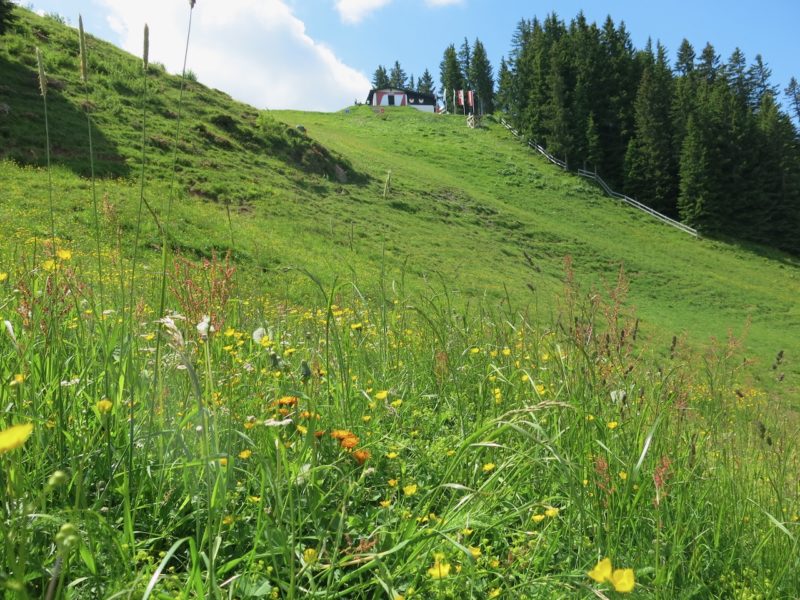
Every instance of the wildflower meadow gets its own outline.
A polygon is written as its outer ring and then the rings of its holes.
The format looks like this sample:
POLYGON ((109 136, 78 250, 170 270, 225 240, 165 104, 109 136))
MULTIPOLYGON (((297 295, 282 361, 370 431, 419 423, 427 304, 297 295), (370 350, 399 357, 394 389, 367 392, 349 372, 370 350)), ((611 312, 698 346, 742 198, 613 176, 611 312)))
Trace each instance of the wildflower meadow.
MULTIPOLYGON (((273 274, 271 287, 242 272, 230 247, 203 257, 186 256, 173 249, 171 199, 150 198, 145 188, 148 150, 143 141, 139 188, 129 187, 136 219, 124 229, 87 177, 86 202, 92 205, 91 239, 69 239, 52 207, 59 188, 51 182, 36 201, 49 205, 45 236, 17 227, 0 242, 0 585, 7 598, 216 598, 446 599, 451 598, 791 598, 800 591, 800 482, 794 419, 772 411, 767 393, 752 383, 744 348, 734 336, 698 348, 675 338, 669 348, 641 335, 639 315, 627 302, 625 269, 607 289, 580 280, 569 257, 563 260, 562 286, 548 314, 531 304, 454 298, 446 280, 412 286, 381 273, 367 281, 320 277, 302 265, 273 274), (301 299, 288 288, 301 279, 305 291, 301 299)), ((39 55, 40 101, 47 103, 47 65, 39 55)), ((85 53, 82 26, 75 46, 85 53)), ((143 128, 148 115, 143 83, 143 128)), ((87 115, 87 142, 94 125, 87 115)))

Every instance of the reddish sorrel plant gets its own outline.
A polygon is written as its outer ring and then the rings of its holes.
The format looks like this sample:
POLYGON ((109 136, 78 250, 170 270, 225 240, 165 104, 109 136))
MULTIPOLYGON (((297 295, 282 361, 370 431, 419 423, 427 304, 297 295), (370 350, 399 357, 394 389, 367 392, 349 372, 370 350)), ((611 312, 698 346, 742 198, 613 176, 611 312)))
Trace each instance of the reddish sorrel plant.
POLYGON ((231 254, 229 250, 222 259, 214 251, 210 259, 205 259, 198 263, 185 258, 179 255, 174 258, 174 276, 170 283, 170 290, 177 301, 181 312, 195 324, 205 316, 210 317, 210 325, 219 331, 224 323, 224 310, 232 291, 235 268, 231 263, 231 254))

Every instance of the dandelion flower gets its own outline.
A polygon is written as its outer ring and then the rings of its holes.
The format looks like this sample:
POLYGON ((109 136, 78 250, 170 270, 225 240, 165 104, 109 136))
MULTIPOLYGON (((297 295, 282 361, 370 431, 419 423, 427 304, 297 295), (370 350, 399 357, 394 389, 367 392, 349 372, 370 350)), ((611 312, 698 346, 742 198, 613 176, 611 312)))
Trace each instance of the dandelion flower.
POLYGON ((494 588, 488 593, 488 598, 492 599, 497 598, 501 595, 501 589, 499 588, 494 588))
POLYGON ((389 479, 388 482, 387 482, 390 487, 396 487, 398 484, 398 480, 396 479, 389 479))
POLYGON ((18 425, 10 427, 0 432, 0 455, 22 446, 31 434, 33 430, 33 424, 28 424, 18 425))
POLYGON ((555 507, 551 507, 545 510, 545 515, 548 517, 552 518, 556 517, 559 513, 560 509, 555 507))
POLYGON ((382 390, 384 391, 380 391, 375 394, 375 398, 382 401, 386 399, 387 398, 389 393, 387 390, 382 390))
POLYGON ((305 559, 306 564, 313 564, 317 562, 318 556, 318 551, 314 548, 307 548, 303 553, 304 561, 305 559))
POLYGON ((107 399, 102 399, 96 403, 96 407, 100 415, 110 413, 113 407, 113 403, 107 399))
POLYGON ((536 523, 538 523, 542 521, 546 518, 545 515, 541 514, 536 514, 532 516, 532 520, 536 523))
POLYGON ((252 451, 250 449, 246 449, 241 451, 238 455, 240 459, 245 460, 249 459, 252 455, 252 451))
POLYGON ((356 331, 360 330, 363 328, 363 324, 359 322, 358 323, 354 323, 350 325, 351 330, 356 331))
POLYGON ((8 278, 8 273, 4 272, 0 272, 0 283, 5 282, 8 278))
POLYGON ((56 254, 59 259, 63 261, 69 261, 72 257, 72 253, 70 250, 64 249, 61 249, 57 250, 56 254))
POLYGON ((490 462, 485 464, 482 467, 483 472, 488 473, 489 473, 495 469, 496 467, 495 463, 490 462))
POLYGON ((20 373, 16 374, 15 374, 11 382, 10 383, 11 386, 17 386, 22 384, 25 380, 25 375, 20 373))
POLYGON ((626 471, 620 471, 619 474, 620 479, 624 481, 626 481, 628 477, 628 475, 626 471))
POLYGON ((390 499, 386 499, 381 501, 380 502, 380 506, 383 508, 388 508, 390 507, 392 502, 391 501, 390 499))
POLYGON ((587 574, 590 578, 599 583, 602 583, 610 579, 612 574, 612 564, 610 558, 604 558, 590 571, 587 574))
POLYGON ((470 546, 468 549, 473 559, 477 560, 482 554, 482 550, 478 547, 470 546))
POLYGON ((222 524, 226 526, 229 526, 233 524, 235 520, 233 516, 229 515, 226 515, 222 520, 222 524))
POLYGON ((407 496, 412 496, 416 494, 418 490, 418 488, 417 484, 410 484, 403 487, 403 493, 407 496))
POLYGON ((386 454, 386 457, 391 460, 398 458, 399 454, 396 452, 393 451, 386 454))
POLYGON ((49 260, 45 260, 42 264, 42 268, 46 271, 50 272, 54 271, 57 267, 56 262, 51 259, 47 259, 49 260))
POLYGON ((616 421, 612 421, 607 423, 607 427, 612 430, 616 428, 617 428, 619 423, 616 421))
POLYGON ((219 458, 218 462, 220 466, 225 467, 228 465, 228 460, 226 457, 223 457, 219 458))

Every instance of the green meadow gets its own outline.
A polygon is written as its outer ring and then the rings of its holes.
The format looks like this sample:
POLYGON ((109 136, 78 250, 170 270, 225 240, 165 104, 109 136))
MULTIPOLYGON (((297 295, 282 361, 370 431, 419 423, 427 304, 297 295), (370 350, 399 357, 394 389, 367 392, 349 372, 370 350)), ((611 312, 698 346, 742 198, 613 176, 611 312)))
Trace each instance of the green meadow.
POLYGON ((463 118, 357 106, 334 114, 256 110, 189 78, 173 75, 87 35, 87 83, 82 81, 78 30, 18 8, 19 19, 0 49, 0 178, 0 576, 7 598, 659 598, 791 598, 800 590, 800 485, 796 431, 800 374, 800 265, 796 256, 721 239, 695 239, 607 197, 590 183, 551 165, 513 138, 493 117, 471 130, 463 118), (41 95, 38 47, 47 95, 41 95))

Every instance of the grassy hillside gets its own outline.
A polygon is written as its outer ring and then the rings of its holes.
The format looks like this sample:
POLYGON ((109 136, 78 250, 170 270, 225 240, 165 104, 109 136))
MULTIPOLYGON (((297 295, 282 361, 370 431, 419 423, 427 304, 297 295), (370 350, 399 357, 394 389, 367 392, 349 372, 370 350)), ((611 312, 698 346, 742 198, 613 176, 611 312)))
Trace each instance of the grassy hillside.
MULTIPOLYGON (((553 312, 564 275, 564 258, 570 255, 577 277, 588 286, 611 287, 621 266, 631 283, 627 301, 638 309, 643 333, 666 350, 673 335, 697 345, 732 334, 745 339, 760 383, 773 389, 769 367, 778 351, 785 350, 789 368, 783 387, 797 389, 800 367, 793 359, 800 349, 800 278, 797 260, 774 252, 688 237, 608 199, 579 178, 563 174, 521 147, 495 122, 478 131, 468 129, 462 119, 421 114, 407 108, 376 115, 366 106, 335 114, 258 111, 190 81, 181 96, 181 81, 153 65, 149 70, 145 137, 148 160, 145 183, 148 197, 163 216, 173 204, 169 230, 174 248, 190 256, 205 257, 232 246, 242 267, 250 273, 298 266, 329 280, 334 276, 356 277, 367 293, 381 271, 417 290, 440 277, 465 300, 487 296, 495 303, 511 300, 513 310, 535 306, 545 318, 553 312), (337 166, 346 175, 346 184, 336 180, 337 166), (176 152, 171 144, 177 130, 181 139, 176 152)), ((44 159, 43 111, 36 82, 34 45, 41 47, 51 85, 49 105, 56 178, 59 235, 79 241, 91 229, 93 216, 85 175, 89 172, 85 107, 92 118, 99 195, 118 218, 129 249, 134 210, 141 150, 143 86, 139 61, 101 41, 89 37, 90 85, 88 99, 79 78, 76 31, 22 11, 16 34, 6 38, 0 52, 0 100, 10 107, 7 115, 0 114, 1 155, 16 162, 0 165, 6 186, 0 210, 10 233, 19 230, 20 237, 46 233, 48 208, 42 172, 18 168, 22 165, 41 165, 44 159)), ((154 225, 145 223, 145 248, 160 245, 154 225)), ((297 301, 308 291, 296 278, 287 292, 297 301)))
POLYGON ((376 115, 366 106, 335 114, 255 111, 193 81, 186 85, 153 66, 144 84, 136 59, 92 38, 88 100, 78 77, 76 31, 20 10, 20 22, 0 49, 0 140, 0 427, 0 591, 8 598, 301 598, 404 599, 633 597, 666 599, 792 597, 800 587, 800 458, 796 437, 799 266, 785 256, 688 237, 605 198, 583 181, 549 167, 493 123, 473 132, 462 120, 399 109, 376 115), (54 168, 44 169, 43 107, 31 57, 34 44, 43 48, 54 168), (94 184, 87 146, 89 121, 96 155, 94 184))

